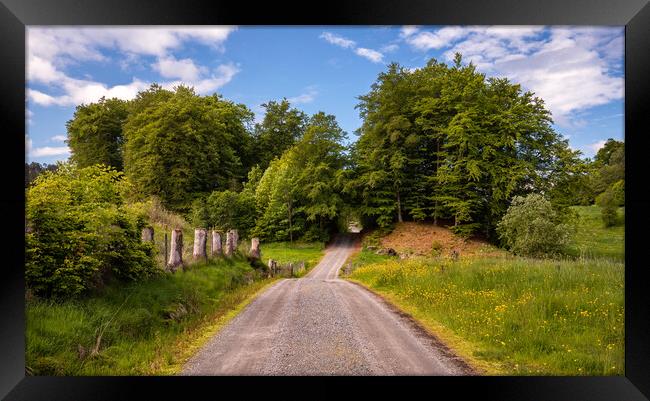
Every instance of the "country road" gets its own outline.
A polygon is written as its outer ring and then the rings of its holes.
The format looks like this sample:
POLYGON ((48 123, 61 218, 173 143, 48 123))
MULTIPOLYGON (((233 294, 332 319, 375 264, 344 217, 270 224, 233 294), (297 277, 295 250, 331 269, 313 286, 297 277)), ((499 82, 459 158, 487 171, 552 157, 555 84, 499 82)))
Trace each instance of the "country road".
POLYGON ((338 271, 356 246, 352 237, 341 236, 328 247, 322 261, 304 278, 280 280, 259 296, 201 349, 183 368, 182 375, 460 375, 473 374, 469 368, 406 317, 395 311, 380 298, 359 286, 338 278, 338 271))

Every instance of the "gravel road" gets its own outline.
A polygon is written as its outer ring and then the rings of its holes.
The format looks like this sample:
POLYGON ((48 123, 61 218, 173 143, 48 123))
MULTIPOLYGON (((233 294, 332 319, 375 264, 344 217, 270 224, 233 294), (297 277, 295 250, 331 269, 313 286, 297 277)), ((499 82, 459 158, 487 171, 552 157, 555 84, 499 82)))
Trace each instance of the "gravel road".
POLYGON ((358 285, 337 278, 339 270, 355 247, 354 238, 342 235, 329 246, 323 260, 304 278, 280 280, 259 296, 201 349, 184 367, 181 375, 462 375, 473 374, 470 368, 411 320, 390 306, 379 297, 358 285))

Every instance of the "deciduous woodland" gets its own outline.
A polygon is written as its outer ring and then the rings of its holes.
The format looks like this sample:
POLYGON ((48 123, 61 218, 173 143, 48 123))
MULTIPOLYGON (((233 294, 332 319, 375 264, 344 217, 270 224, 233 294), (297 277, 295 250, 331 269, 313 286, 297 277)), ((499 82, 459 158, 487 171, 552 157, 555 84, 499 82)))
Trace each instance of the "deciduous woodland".
MULTIPOLYGON (((471 321, 485 328, 483 307, 495 310, 489 299, 484 305, 472 304, 464 318, 422 305, 445 305, 443 292, 466 285, 472 287, 466 294, 482 294, 479 283, 491 286, 500 279, 476 280, 482 274, 497 274, 489 262, 466 262, 471 268, 447 267, 458 276, 440 281, 434 277, 443 265, 425 268, 449 253, 444 244, 429 244, 426 264, 403 264, 373 251, 394 228, 409 223, 450 230, 458 241, 479 241, 510 256, 542 258, 530 267, 521 260, 507 268, 503 278, 518 283, 512 293, 498 293, 499 303, 537 291, 536 282, 554 273, 554 259, 570 286, 581 282, 578 263, 585 264, 585 255, 601 254, 585 230, 609 230, 621 226, 620 208, 624 205, 624 143, 610 139, 592 160, 583 158, 552 126, 552 116, 541 99, 511 80, 486 76, 458 55, 451 65, 432 59, 422 68, 409 70, 393 62, 381 73, 367 93, 359 95, 357 108, 364 124, 354 133, 343 132, 334 116, 323 112, 307 115, 284 99, 268 100, 263 119, 256 124, 251 110, 218 94, 202 96, 184 85, 168 91, 155 83, 129 101, 102 98, 97 103, 79 104, 67 127, 70 161, 53 165, 26 164, 26 281, 28 293, 28 367, 39 374, 122 373, 157 373, 169 368, 177 354, 162 356, 156 351, 177 341, 170 331, 200 330, 208 319, 223 315, 252 292, 241 288, 261 288, 260 265, 249 264, 243 256, 197 263, 225 266, 219 273, 184 272, 171 277, 161 269, 167 243, 161 237, 175 229, 183 230, 186 249, 191 249, 194 227, 223 232, 236 228, 241 239, 260 238, 262 256, 315 265, 324 244, 354 221, 363 227, 366 248, 354 260, 352 277, 391 294, 415 315, 447 326, 459 336, 470 331, 471 321), (61 322, 66 319, 85 319, 93 324, 73 335, 61 322), (147 363, 122 366, 129 346, 147 363), (141 241, 144 227, 154 227, 154 241, 141 241), (128 302, 138 304, 130 315, 118 308, 128 302), (213 291, 236 294, 209 300, 213 291), (122 326, 130 345, 116 336, 122 326), (415 298, 402 284, 423 295, 415 298), (179 288, 178 297, 168 296, 172 288, 179 288), (131 302, 118 295, 135 294, 131 302), (62 335, 57 344, 47 336, 62 335), (168 291, 158 299, 154 291, 168 291), (148 301, 161 304, 150 310, 148 301)), ((540 360, 518 370, 505 362, 493 372, 522 373, 615 374, 623 369, 617 355, 606 360, 588 359, 592 368, 580 372, 569 362, 563 365, 540 360), (602 367, 615 359, 617 368, 602 367)), ((622 252, 615 251, 607 267, 583 269, 600 291, 607 291, 607 279, 621 280, 622 252)), ((621 283, 615 282, 603 313, 622 328, 619 316, 623 298, 614 295, 621 283)), ((509 353, 490 344, 473 359, 505 358, 509 353)), ((540 354, 525 351, 530 341, 513 360, 519 365, 540 354)), ((621 332, 602 334, 622 353, 621 332)), ((488 341, 475 335, 463 337, 476 345, 488 341)), ((463 306, 459 291, 447 299, 463 306)), ((546 306, 562 303, 559 293, 546 306)), ((538 319, 552 319, 552 312, 545 311, 538 319)), ((551 340, 541 336, 538 345, 551 340)), ((511 326, 497 326, 505 333, 511 326)))

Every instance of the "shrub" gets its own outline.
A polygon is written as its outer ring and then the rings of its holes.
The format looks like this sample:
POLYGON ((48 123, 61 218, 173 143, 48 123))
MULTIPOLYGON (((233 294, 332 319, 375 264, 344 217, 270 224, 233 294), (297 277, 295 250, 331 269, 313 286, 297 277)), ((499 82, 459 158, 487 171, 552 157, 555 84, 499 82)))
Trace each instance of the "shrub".
POLYGON ((435 241, 432 242, 431 251, 431 255, 435 257, 440 256, 441 254, 443 249, 443 245, 438 241, 433 240, 435 241))
POLYGON ((141 243, 140 234, 146 222, 146 216, 136 208, 128 207, 125 203, 124 194, 130 186, 121 173, 101 165, 78 169, 75 165, 67 163, 60 166, 58 171, 42 173, 28 190, 26 200, 26 218, 28 227, 26 231, 26 282, 29 289, 36 295, 47 297, 65 297, 77 295, 91 289, 103 286, 111 278, 123 280, 136 280, 155 273, 152 244, 141 243))
POLYGON ((599 195, 596 199, 596 204, 601 207, 601 216, 603 223, 605 227, 610 227, 616 225, 617 221, 617 195, 611 187, 599 195))
POLYGON ((560 218, 549 201, 539 194, 530 194, 525 197, 515 196, 511 205, 502 219, 497 226, 497 233, 507 248, 516 254, 528 256, 550 256, 558 253, 569 243, 571 228, 568 224, 560 223, 560 218))

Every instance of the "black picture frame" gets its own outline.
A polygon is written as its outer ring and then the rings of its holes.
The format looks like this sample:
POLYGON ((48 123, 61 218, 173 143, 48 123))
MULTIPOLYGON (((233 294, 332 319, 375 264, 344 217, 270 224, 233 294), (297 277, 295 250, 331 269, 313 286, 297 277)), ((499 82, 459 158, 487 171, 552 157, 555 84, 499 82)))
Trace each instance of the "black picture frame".
MULTIPOLYGON (((14 161, 5 163, 0 200, 4 238, 1 244, 4 262, 0 279, 0 356, 1 360, 0 397, 9 400, 74 400, 152 398, 196 399, 203 390, 232 385, 243 399, 257 387, 270 390, 283 388, 272 383, 270 378, 259 378, 267 383, 257 386, 250 385, 252 379, 181 377, 25 377, 24 222, 24 185, 21 177, 24 142, 21 132, 25 130, 25 25, 32 25, 339 25, 469 25, 625 25, 625 126, 626 158, 625 377, 486 377, 422 378, 412 382, 429 391, 442 388, 454 391, 454 398, 472 393, 484 399, 549 400, 647 400, 650 395, 650 291, 646 290, 644 251, 645 228, 650 226, 650 199, 644 186, 648 182, 643 153, 647 153, 650 133, 650 4, 645 0, 545 0, 434 1, 426 0, 391 2, 386 0, 362 1, 330 0, 321 4, 264 2, 254 3, 231 1, 176 1, 0 0, 0 111, 5 152, 14 161)), ((355 381, 355 386, 364 388, 364 392, 388 390, 394 383, 393 377, 372 382, 355 381)), ((318 384, 318 396, 341 391, 336 387, 327 387, 318 384)), ((203 398, 215 398, 216 393, 207 392, 203 398)), ((306 379, 300 383, 312 384, 312 380, 306 379)))

